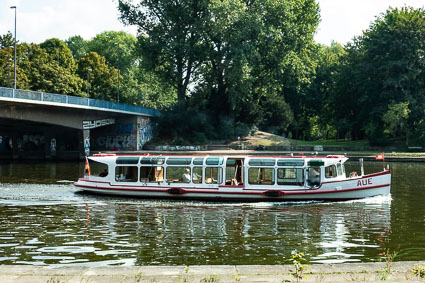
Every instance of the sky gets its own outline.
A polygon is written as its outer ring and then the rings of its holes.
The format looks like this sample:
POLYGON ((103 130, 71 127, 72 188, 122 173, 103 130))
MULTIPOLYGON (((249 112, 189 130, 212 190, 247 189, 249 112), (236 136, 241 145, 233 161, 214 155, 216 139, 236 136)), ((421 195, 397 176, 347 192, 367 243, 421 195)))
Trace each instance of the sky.
MULTIPOLYGON (((0 36, 10 31, 14 34, 14 10, 9 6, 17 6, 17 40, 21 42, 34 43, 39 43, 53 37, 65 40, 74 35, 79 35, 87 40, 102 32, 111 30, 128 32, 136 35, 136 28, 122 25, 118 19, 117 0, 0 0, 0 36)), ((425 0, 318 0, 321 11, 321 19, 315 39, 319 43, 330 45, 333 40, 344 45, 355 37, 361 35, 378 16, 386 11, 390 7, 399 7, 410 6, 416 8, 424 8, 425 0)))

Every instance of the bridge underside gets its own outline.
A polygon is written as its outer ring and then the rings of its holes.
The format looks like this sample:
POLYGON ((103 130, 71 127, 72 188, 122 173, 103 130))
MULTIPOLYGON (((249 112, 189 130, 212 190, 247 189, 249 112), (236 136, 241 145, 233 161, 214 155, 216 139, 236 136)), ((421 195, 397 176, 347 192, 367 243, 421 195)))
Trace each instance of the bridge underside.
POLYGON ((62 107, 55 105, 46 105, 0 101, 0 158, 7 159, 75 159, 83 157, 85 153, 109 150, 140 150, 145 142, 151 138, 150 118, 145 116, 128 115, 124 113, 103 111, 93 109, 62 107))
POLYGON ((0 158, 5 159, 53 159, 58 156, 62 159, 75 159, 79 158, 81 150, 80 151, 82 135, 81 130, 51 124, 28 121, 7 119, 0 118, 0 158), (50 142, 54 139, 54 143, 50 142))

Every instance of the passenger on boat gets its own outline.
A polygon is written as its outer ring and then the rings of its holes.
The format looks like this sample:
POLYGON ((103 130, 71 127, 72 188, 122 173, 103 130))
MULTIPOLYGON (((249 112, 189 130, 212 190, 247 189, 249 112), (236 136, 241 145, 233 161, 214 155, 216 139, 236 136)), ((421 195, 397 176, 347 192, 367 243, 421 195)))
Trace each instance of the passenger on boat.
POLYGON ((313 167, 315 168, 310 168, 309 173, 309 182, 314 185, 319 184, 320 182, 320 175, 319 168, 317 167, 313 167))
POLYGON ((190 169, 188 168, 186 168, 185 172, 182 177, 182 179, 184 183, 189 183, 191 179, 190 174, 190 169))
POLYGON ((105 170, 98 175, 101 177, 105 177, 109 174, 108 173, 107 169, 103 169, 105 170))

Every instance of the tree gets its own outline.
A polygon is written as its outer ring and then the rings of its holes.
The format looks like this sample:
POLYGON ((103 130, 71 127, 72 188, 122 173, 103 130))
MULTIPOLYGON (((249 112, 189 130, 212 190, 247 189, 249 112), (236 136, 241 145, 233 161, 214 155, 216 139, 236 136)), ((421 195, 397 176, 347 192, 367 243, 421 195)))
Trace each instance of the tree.
MULTIPOLYGON (((0 74, 0 85, 6 87, 13 87, 14 83, 14 39, 11 33, 9 31, 7 34, 0 36, 0 69, 3 70, 0 74)), ((16 58, 17 62, 16 71, 17 88, 24 89, 29 89, 29 81, 26 73, 23 68, 23 64, 25 64, 25 58, 23 54, 25 49, 23 45, 17 42, 16 47, 17 54, 16 58)))
POLYGON ((410 111, 408 102, 401 102, 396 104, 390 104, 388 107, 388 111, 383 115, 382 119, 386 127, 384 133, 393 136, 391 137, 407 136, 405 131, 407 130, 407 123, 409 116, 410 111))
POLYGON ((142 106, 155 109, 164 110, 174 105, 176 101, 176 97, 175 93, 171 87, 160 80, 154 73, 145 71, 145 70, 138 68, 132 68, 123 75, 123 80, 121 86, 121 96, 120 101, 125 101, 125 103, 142 106))
POLYGON ((336 102, 335 95, 337 88, 336 79, 341 68, 342 60, 346 54, 342 45, 332 41, 331 46, 321 45, 317 45, 312 60, 316 61, 315 73, 312 78, 312 82, 308 90, 304 100, 306 112, 305 116, 309 118, 309 123, 304 130, 316 128, 316 134, 309 137, 314 138, 313 136, 320 137, 325 139, 345 137, 347 129, 343 128, 347 125, 339 123, 350 114, 346 112, 347 108, 335 107, 335 105, 341 105, 342 101, 336 102), (337 115, 339 119, 334 119, 337 115))
POLYGON ((351 113, 350 120, 352 132, 358 136, 366 135, 372 143, 378 144, 384 142, 386 128, 384 124, 383 116, 389 108, 390 104, 408 103, 410 111, 404 135, 417 133, 417 125, 422 121, 425 108, 425 57, 423 53, 425 46, 425 9, 404 8, 400 9, 390 9, 376 20, 364 34, 347 47, 347 55, 345 61, 345 66, 339 78, 340 93, 341 97, 335 101, 353 101, 352 105, 345 102, 344 112, 351 113))
POLYGON ((312 66, 309 65, 310 50, 313 45, 313 35, 319 19, 318 14, 318 5, 313 1, 291 1, 270 0, 249 2, 243 1, 211 1, 208 9, 210 16, 206 24, 203 39, 208 45, 205 64, 202 70, 202 77, 205 82, 203 93, 207 93, 208 108, 214 111, 216 117, 228 117, 236 123, 242 123, 249 126, 275 127, 281 134, 291 124, 294 107, 291 108, 285 104, 289 101, 298 106, 302 92, 300 90, 308 81, 312 66), (275 120, 279 111, 279 121, 275 120))
POLYGON ((81 78, 85 78, 85 88, 91 98, 113 101, 117 100, 116 86, 118 82, 118 71, 113 67, 109 67, 106 63, 106 59, 94 52, 90 52, 78 62, 78 66, 77 73, 81 78))
POLYGON ((76 35, 71 37, 66 40, 65 39, 65 43, 71 51, 74 59, 79 60, 87 54, 88 50, 88 43, 80 36, 76 35))
POLYGON ((10 31, 7 34, 3 35, 0 36, 0 49, 9 48, 9 47, 13 47, 14 43, 14 38, 10 31))
POLYGON ((76 63, 74 59, 71 51, 66 44, 62 41, 56 38, 52 38, 47 40, 40 44, 40 47, 44 49, 49 55, 50 61, 55 61, 58 65, 63 67, 63 68, 67 69, 72 73, 74 73, 76 69, 76 63))
POLYGON ((29 80, 29 88, 34 91, 38 91, 63 94, 79 95, 83 82, 72 70, 66 67, 68 66, 72 68, 75 64, 75 62, 65 60, 63 65, 58 65, 58 61, 52 60, 52 55, 48 53, 45 49, 36 44, 24 44, 21 55, 24 60, 21 64, 21 68, 23 68, 29 80))
POLYGON ((0 85, 6 87, 13 87, 14 72, 13 65, 13 47, 10 47, 7 42, 0 50, 0 69, 3 70, 0 74, 0 85))
MULTIPOLYGON (((0 85, 7 87, 13 87, 14 83, 14 51, 13 47, 5 47, 0 50, 0 66, 1 70, 3 70, 0 74, 0 85)), ((25 44, 16 44, 17 53, 16 60, 17 60, 16 71, 16 87, 19 89, 30 89, 30 86, 27 72, 26 70, 25 45, 25 44)))
POLYGON ((286 101, 298 106, 302 88, 310 84, 309 78, 314 67, 309 59, 313 50, 313 35, 319 21, 318 6, 313 0, 300 0, 290 1, 278 0, 256 1, 205 0, 201 1, 185 0, 171 2, 163 0, 149 1, 138 1, 138 6, 122 0, 119 5, 122 20, 127 24, 137 25, 140 31, 138 50, 143 56, 142 64, 157 72, 162 80, 175 87, 179 104, 187 105, 187 107, 175 107, 175 111, 192 111, 201 114, 204 125, 197 128, 206 129, 204 134, 210 138, 229 138, 239 133, 248 133, 250 128, 256 126, 272 127, 280 132, 285 131, 292 120, 292 111, 286 101))
POLYGON ((118 64, 121 73, 127 73, 131 68, 137 64, 140 58, 135 54, 135 50, 137 42, 137 40, 134 36, 123 31, 108 31, 98 34, 92 39, 88 43, 88 51, 95 52, 101 56, 105 57, 106 61, 110 67, 112 66, 118 69, 118 64))
POLYGON ((150 69, 156 71, 158 75, 166 80, 170 80, 172 85, 176 88, 178 102, 185 105, 187 92, 189 84, 193 82, 193 74, 200 66, 199 56, 203 49, 200 39, 200 30, 202 29, 203 19, 207 16, 206 11, 208 1, 204 0, 180 0, 176 1, 160 0, 140 0, 138 5, 134 5, 128 0, 119 0, 119 10, 121 14, 121 20, 126 24, 137 25, 140 35, 138 39, 140 47, 139 51, 144 59, 144 64, 150 69))

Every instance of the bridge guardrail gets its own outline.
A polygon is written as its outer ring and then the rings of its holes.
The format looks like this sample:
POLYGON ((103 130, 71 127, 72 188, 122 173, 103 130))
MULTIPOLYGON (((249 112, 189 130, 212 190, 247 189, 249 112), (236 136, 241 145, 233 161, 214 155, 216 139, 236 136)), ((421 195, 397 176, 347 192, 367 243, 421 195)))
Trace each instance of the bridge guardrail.
POLYGON ((101 108, 114 110, 118 110, 137 113, 142 114, 153 116, 157 116, 161 113, 158 110, 144 107, 125 104, 89 98, 67 95, 63 95, 59 94, 30 91, 18 89, 15 90, 11 88, 0 87, 0 97, 16 98, 21 99, 26 99, 30 100, 51 102, 87 106, 97 108, 101 108))

